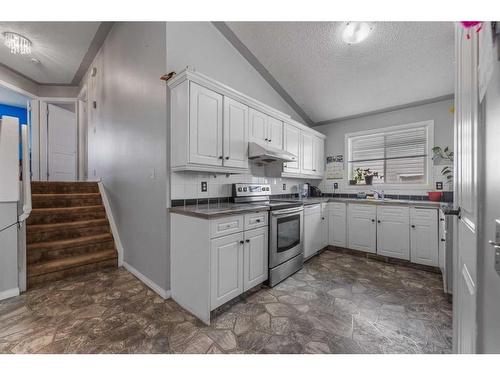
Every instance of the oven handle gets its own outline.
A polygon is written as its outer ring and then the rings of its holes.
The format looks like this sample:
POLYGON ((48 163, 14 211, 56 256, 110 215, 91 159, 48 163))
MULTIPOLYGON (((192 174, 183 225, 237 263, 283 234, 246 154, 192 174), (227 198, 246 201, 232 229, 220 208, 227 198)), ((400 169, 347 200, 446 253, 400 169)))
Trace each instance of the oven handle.
POLYGON ((287 216, 292 216, 289 214, 295 214, 299 213, 303 211, 303 209, 301 206, 300 208, 282 209, 284 210, 275 211, 271 211, 271 215, 274 216, 278 216, 282 217, 287 216))

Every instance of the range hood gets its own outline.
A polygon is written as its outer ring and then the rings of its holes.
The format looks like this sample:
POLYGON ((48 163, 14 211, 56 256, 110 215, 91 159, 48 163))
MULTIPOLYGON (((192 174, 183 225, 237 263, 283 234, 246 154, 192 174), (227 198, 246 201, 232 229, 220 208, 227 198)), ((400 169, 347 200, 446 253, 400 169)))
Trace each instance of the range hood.
POLYGON ((249 159, 259 162, 264 163, 268 163, 277 161, 282 162, 290 162, 297 161, 297 156, 287 151, 279 149, 263 142, 249 142, 249 159))

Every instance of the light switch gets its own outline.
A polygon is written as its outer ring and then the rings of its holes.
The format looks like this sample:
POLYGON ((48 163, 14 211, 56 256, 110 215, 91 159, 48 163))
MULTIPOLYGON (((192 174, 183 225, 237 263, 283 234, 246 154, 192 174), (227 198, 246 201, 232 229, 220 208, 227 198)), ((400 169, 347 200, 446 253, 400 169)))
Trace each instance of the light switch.
POLYGON ((286 185, 284 182, 282 187, 285 192, 286 189, 286 185))
POLYGON ((207 183, 206 181, 202 181, 201 184, 201 192, 207 192, 207 183))

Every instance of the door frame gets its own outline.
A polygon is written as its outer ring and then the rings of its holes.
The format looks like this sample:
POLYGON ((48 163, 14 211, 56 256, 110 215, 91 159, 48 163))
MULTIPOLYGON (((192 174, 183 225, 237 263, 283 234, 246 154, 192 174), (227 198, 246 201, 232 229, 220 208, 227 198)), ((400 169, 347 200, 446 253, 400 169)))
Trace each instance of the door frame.
POLYGON ((48 153, 48 145, 49 141, 48 136, 48 113, 47 109, 49 104, 73 104, 75 107, 76 135, 77 154, 76 157, 76 180, 80 180, 84 172, 79 169, 81 155, 80 154, 80 149, 79 145, 80 141, 80 132, 78 106, 78 98, 41 97, 39 100, 39 163, 40 167, 39 176, 39 181, 48 181, 49 162, 48 153))

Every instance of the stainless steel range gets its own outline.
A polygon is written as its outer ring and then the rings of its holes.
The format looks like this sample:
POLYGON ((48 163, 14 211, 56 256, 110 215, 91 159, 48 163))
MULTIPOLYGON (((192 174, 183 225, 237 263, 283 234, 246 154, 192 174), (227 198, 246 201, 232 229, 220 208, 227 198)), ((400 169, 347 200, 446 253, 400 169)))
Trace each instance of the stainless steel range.
POLYGON ((270 199, 271 191, 270 185, 262 184, 233 184, 233 190, 232 194, 235 203, 259 204, 260 205, 265 204, 269 206, 269 285, 274 286, 303 267, 303 203, 294 201, 279 201, 270 199))

